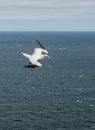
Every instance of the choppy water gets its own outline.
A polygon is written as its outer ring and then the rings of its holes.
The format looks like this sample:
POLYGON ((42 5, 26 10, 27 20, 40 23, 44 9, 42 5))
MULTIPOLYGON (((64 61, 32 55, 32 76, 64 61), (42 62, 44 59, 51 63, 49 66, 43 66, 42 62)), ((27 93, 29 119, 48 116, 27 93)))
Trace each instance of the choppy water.
POLYGON ((95 32, 0 32, 0 130, 94 130, 95 128, 95 32), (44 45, 47 49, 51 58, 52 59, 47 59, 42 62, 43 66, 42 68, 33 69, 29 69, 22 67, 28 63, 28 60, 24 58, 21 54, 22 51, 28 53, 32 53, 34 48, 38 46, 35 39, 39 39, 44 45))

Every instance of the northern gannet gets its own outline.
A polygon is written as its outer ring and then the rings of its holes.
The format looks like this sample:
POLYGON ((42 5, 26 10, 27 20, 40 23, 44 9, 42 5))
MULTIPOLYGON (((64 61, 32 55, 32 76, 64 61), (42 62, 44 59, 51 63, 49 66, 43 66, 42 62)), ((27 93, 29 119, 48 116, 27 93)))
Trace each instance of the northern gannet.
POLYGON ((29 64, 24 67, 32 68, 39 67, 43 66, 42 65, 39 61, 40 61, 48 57, 49 57, 48 54, 48 52, 41 43, 37 40, 37 42, 40 46, 42 48, 36 48, 34 49, 34 53, 31 55, 27 54, 23 52, 22 51, 22 55, 29 59, 30 63, 29 64))

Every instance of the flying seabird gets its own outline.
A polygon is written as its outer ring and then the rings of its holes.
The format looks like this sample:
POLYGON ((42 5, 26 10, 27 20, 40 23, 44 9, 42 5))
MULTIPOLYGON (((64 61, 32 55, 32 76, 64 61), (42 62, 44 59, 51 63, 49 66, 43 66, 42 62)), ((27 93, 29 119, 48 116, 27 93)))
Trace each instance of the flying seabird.
POLYGON ((41 48, 36 48, 34 49, 34 53, 31 55, 27 54, 23 52, 22 51, 22 55, 29 59, 30 63, 27 65, 23 67, 31 68, 40 67, 43 65, 38 61, 40 61, 48 57, 49 57, 48 54, 48 52, 42 44, 37 40, 36 40, 38 44, 39 44, 41 48))

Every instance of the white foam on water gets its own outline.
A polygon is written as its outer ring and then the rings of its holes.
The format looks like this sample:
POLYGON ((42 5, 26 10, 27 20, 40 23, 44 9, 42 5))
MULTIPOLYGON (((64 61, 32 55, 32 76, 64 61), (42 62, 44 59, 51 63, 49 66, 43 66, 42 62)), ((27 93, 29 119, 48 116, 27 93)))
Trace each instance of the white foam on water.
POLYGON ((66 48, 59 48, 60 51, 62 51, 66 50, 66 48))

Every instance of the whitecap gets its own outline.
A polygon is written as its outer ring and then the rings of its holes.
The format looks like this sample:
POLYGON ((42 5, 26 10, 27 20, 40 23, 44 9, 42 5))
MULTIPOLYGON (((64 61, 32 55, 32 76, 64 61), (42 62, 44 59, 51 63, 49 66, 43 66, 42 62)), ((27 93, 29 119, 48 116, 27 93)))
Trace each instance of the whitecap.
POLYGON ((48 65, 49 68, 52 68, 52 65, 48 65))
POLYGON ((66 48, 59 48, 60 51, 66 50, 66 48))
POLYGON ((11 46, 9 47, 12 49, 15 47, 11 46))
POLYGON ((77 103, 81 103, 83 101, 79 100, 76 100, 77 103))

